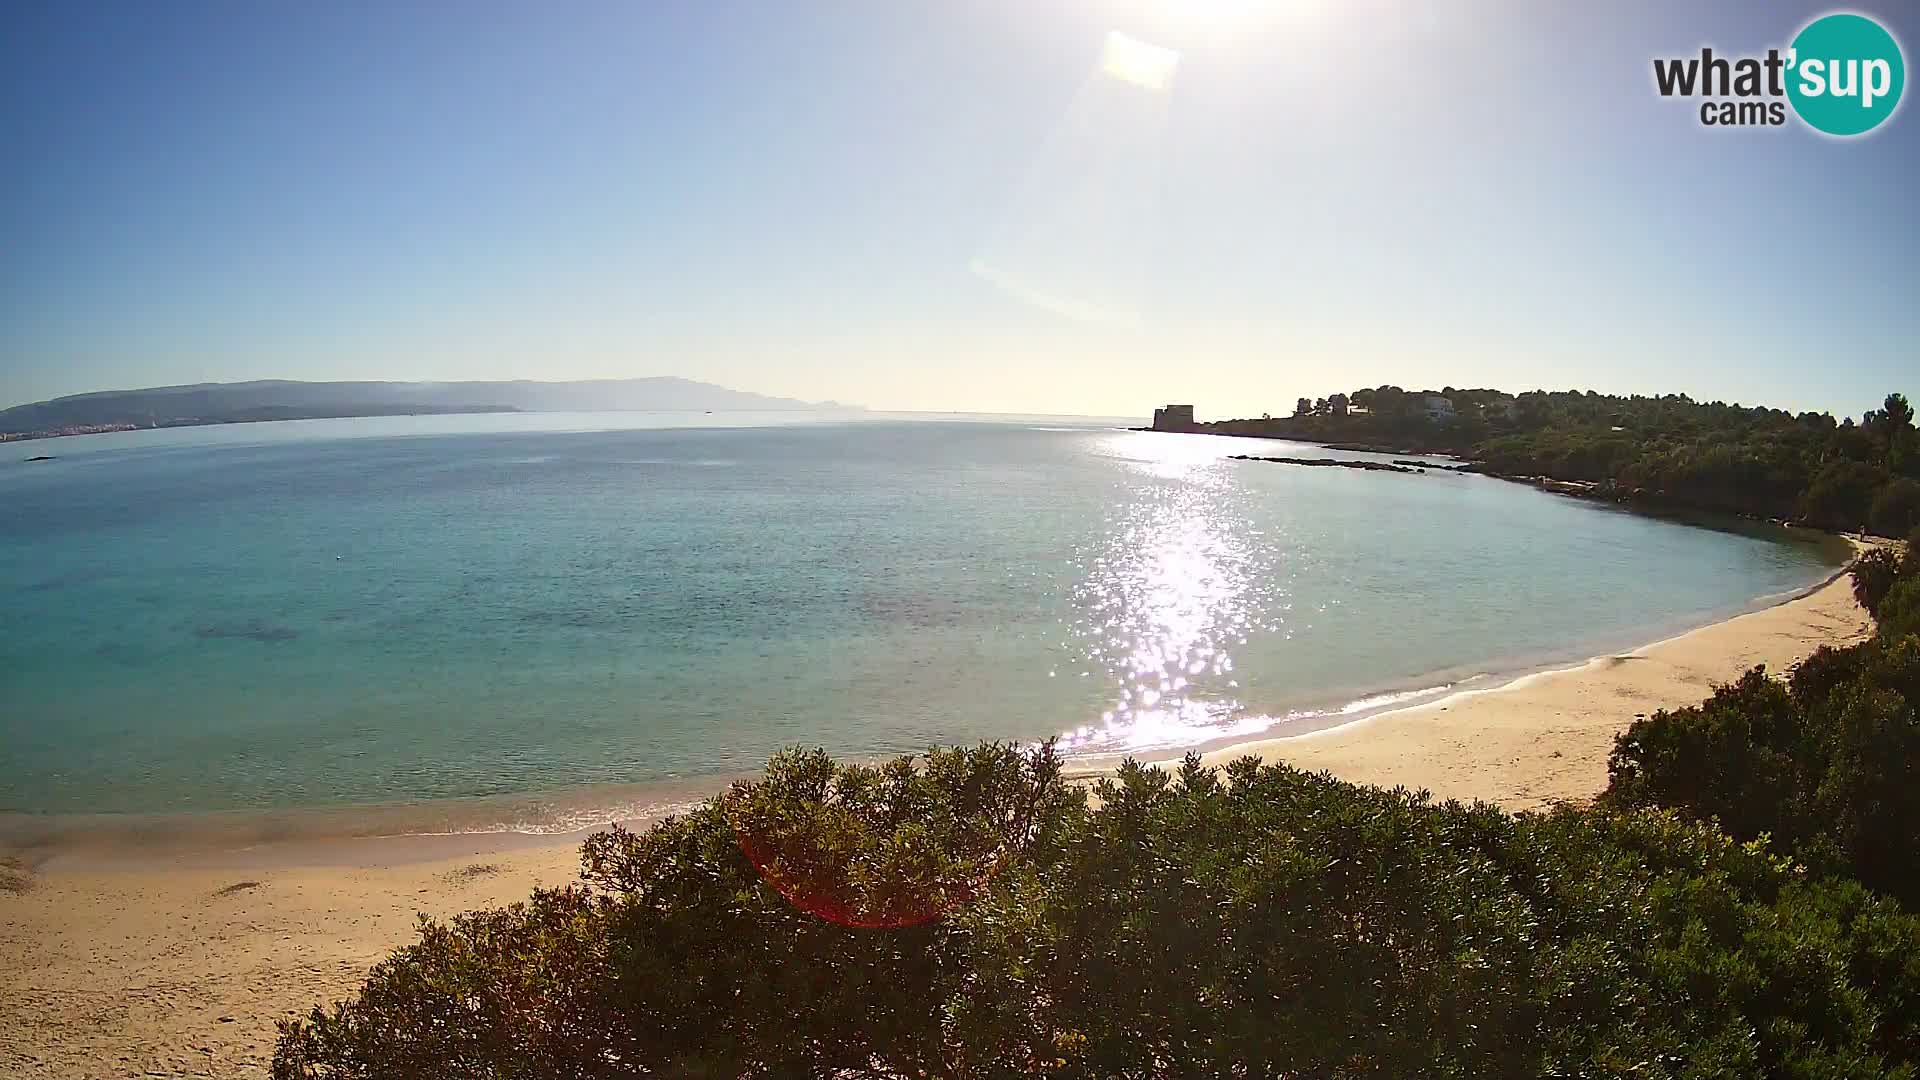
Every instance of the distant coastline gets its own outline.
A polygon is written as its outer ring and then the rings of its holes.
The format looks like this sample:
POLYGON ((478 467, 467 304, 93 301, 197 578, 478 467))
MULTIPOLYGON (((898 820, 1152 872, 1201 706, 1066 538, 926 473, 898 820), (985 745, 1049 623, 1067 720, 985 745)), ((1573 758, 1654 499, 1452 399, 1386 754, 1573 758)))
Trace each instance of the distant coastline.
POLYGON ((53 429, 19 432, 0 432, 0 442, 20 442, 69 436, 140 430, 319 419, 333 419, 409 415, 449 415, 515 413, 524 411, 511 406, 485 405, 458 405, 454 406, 373 406, 361 408, 267 408, 226 415, 169 417, 142 424, 128 422, 74 425, 53 429))
MULTIPOLYGON (((1605 488, 1593 481, 1563 480, 1545 475, 1500 473, 1481 462, 1456 456, 1456 452, 1397 445, 1379 445, 1264 432, 1256 434, 1210 430, 1197 430, 1175 433, 1217 435, 1234 438, 1259 438, 1321 447, 1340 452, 1379 455, 1415 455, 1420 457, 1453 459, 1454 465, 1396 459, 1391 465, 1354 459, 1307 459, 1234 455, 1229 459, 1299 465, 1336 466, 1359 470, 1417 474, 1471 473, 1505 481, 1530 485, 1554 493, 1656 511, 1685 512, 1699 508, 1676 502, 1669 502, 1639 491, 1626 492, 1605 488)), ((1796 524, 1788 520, 1735 514, 1752 520, 1787 526, 1796 524)), ((1138 427, 1129 430, 1148 432, 1165 429, 1138 427)))
POLYGON ((0 409, 0 442, 145 429, 275 421, 389 416, 547 412, 777 410, 841 410, 858 407, 757 394, 675 377, 544 382, 526 380, 450 382, 313 382, 266 380, 237 383, 209 383, 83 393, 0 409))

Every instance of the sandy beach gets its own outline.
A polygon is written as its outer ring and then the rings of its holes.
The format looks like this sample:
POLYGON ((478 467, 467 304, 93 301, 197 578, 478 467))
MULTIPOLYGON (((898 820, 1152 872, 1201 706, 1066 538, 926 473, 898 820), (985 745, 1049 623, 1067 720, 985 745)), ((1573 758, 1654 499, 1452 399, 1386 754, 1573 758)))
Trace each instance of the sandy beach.
POLYGON ((1852 599, 1850 578, 1843 574, 1798 598, 1627 652, 1596 658, 1576 667, 1533 674, 1498 687, 1464 692, 1427 704, 1384 713, 1343 726, 1295 737, 1249 742, 1204 755, 1206 764, 1219 764, 1250 753, 1361 783, 1430 791, 1436 798, 1491 801, 1513 811, 1537 809, 1555 802, 1591 798, 1607 785, 1606 761, 1614 736, 1640 715, 1695 703, 1756 664, 1781 673, 1822 645, 1852 644, 1872 635, 1871 617, 1852 599))
MULTIPOLYGON (((204 852, 120 865, 39 852, 0 871, 0 1075, 48 1077, 266 1076, 277 1020, 350 993, 373 963, 412 937, 416 911, 438 916, 522 898, 536 883, 560 884, 575 874, 577 837, 509 838, 480 835, 204 852)), ((1304 736, 1243 744, 1207 755, 1213 763, 1252 752, 1359 782, 1430 790, 1437 797, 1491 800, 1516 811, 1590 797, 1604 787, 1610 740, 1639 714, 1694 703, 1756 663, 1780 672, 1821 645, 1857 642, 1872 629, 1843 575, 1794 600, 1631 651, 1304 736)))

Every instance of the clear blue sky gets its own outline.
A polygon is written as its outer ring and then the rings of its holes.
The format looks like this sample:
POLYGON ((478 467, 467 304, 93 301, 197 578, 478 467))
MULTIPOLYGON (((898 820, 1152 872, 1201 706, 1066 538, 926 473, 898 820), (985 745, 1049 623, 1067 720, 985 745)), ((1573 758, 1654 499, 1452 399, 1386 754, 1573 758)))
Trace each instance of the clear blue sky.
MULTIPOLYGON (((1203 415, 1285 412, 1295 397, 1378 383, 1662 391, 1858 414, 1894 387, 1920 393, 1920 113, 1910 101, 1878 134, 1844 143, 1788 128, 1707 130, 1691 104, 1654 95, 1651 57, 1779 47, 1826 5, 1252 0, 665 3, 88 3, 9 4, 0 27, 0 405, 95 389, 243 378, 560 378, 676 374, 750 390, 891 408, 1142 414, 1165 400, 1194 400, 1203 415), (1156 94, 1114 89, 1100 65, 1111 30, 1181 53, 1172 86, 1156 94), (1098 290, 1128 315, 1118 323, 1063 314, 969 269, 1010 244, 1033 292, 1098 290)), ((1861 8, 1891 26, 1915 64, 1920 9, 1886 2, 1861 8)))

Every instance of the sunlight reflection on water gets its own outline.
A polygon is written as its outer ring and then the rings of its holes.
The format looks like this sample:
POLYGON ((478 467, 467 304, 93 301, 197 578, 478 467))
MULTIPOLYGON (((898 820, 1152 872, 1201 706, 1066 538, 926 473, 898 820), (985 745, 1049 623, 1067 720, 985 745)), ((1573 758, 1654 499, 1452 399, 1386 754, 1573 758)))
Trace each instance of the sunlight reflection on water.
POLYGON ((1110 454, 1156 482, 1139 488, 1102 541, 1078 560, 1082 578, 1075 588, 1073 635, 1092 666, 1107 673, 1115 694, 1100 720, 1060 734, 1062 750, 1077 754, 1124 752, 1183 745, 1261 730, 1274 722, 1271 717, 1245 715, 1238 699, 1231 649, 1256 632, 1284 632, 1284 580, 1274 548, 1247 517, 1231 468, 1213 448, 1187 440, 1122 439, 1110 444, 1110 454))

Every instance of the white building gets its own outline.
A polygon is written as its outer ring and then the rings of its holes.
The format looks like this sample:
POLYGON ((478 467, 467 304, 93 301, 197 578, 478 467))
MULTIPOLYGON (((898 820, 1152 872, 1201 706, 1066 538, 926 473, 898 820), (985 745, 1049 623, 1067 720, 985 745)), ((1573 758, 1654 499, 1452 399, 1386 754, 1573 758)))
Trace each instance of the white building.
POLYGON ((1433 420, 1443 422, 1450 421, 1455 418, 1456 414, 1455 408, 1450 398, 1439 394, 1426 394, 1423 398, 1423 404, 1428 417, 1433 420))

